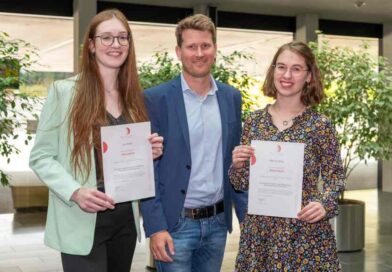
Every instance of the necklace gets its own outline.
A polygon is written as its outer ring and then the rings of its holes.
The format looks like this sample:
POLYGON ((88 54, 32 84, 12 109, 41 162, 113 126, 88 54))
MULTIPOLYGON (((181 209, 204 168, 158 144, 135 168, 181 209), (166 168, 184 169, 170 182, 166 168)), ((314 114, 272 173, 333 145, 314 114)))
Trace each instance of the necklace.
POLYGON ((104 89, 105 93, 109 94, 113 94, 111 93, 115 92, 115 89, 110 89, 112 90, 106 89, 104 89))
MULTIPOLYGON (((285 127, 289 126, 289 125, 293 120, 293 119, 301 113, 305 108, 306 107, 301 107, 301 109, 294 114, 292 116, 294 117, 284 120, 282 120, 282 125, 285 127)), ((273 107, 277 114, 280 115, 282 114, 280 112, 277 108, 275 104, 274 103, 273 107)))

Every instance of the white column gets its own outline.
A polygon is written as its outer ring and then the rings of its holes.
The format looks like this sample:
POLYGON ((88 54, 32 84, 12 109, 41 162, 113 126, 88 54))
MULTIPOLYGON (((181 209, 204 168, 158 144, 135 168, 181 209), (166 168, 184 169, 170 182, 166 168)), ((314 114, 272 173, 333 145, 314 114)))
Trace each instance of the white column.
POLYGON ((84 34, 91 19, 96 15, 97 11, 97 0, 73 0, 74 32, 74 72, 78 72, 79 58, 80 54, 81 46, 83 42, 84 34))
POLYGON ((216 7, 212 7, 206 4, 198 4, 200 5, 195 5, 193 8, 193 14, 202 14, 208 16, 212 20, 216 27, 217 25, 217 18, 216 7))
POLYGON ((315 32, 315 31, 319 29, 319 18, 317 14, 300 14, 302 15, 297 15, 296 20, 296 25, 295 40, 300 41, 307 43, 311 41, 317 41, 317 36, 315 32))
POLYGON ((202 14, 208 16, 209 16, 209 6, 206 4, 199 4, 201 5, 197 5, 193 7, 193 13, 196 14, 202 14))
MULTIPOLYGON (((383 56, 388 58, 391 63, 392 63, 392 22, 388 22, 383 24, 383 37, 381 43, 381 53, 383 56)), ((382 191, 388 192, 392 192, 392 160, 388 160, 390 161, 381 161, 382 165, 381 169, 382 173, 382 191)))
POLYGON ((391 61, 392 61, 392 22, 388 22, 390 23, 384 23, 383 26, 383 30, 382 49, 382 55, 386 57, 391 61))

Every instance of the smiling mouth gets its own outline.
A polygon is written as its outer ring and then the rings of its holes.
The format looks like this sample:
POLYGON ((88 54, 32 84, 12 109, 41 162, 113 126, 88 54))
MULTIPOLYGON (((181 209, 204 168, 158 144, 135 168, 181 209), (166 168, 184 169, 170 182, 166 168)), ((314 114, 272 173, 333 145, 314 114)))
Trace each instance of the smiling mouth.
POLYGON ((119 52, 108 52, 107 54, 110 56, 115 56, 113 57, 119 56, 123 53, 119 52))
POLYGON ((198 60, 193 62, 196 64, 203 64, 206 62, 202 60, 198 60))
POLYGON ((287 82, 281 81, 280 84, 282 87, 290 87, 294 85, 292 82, 287 82))

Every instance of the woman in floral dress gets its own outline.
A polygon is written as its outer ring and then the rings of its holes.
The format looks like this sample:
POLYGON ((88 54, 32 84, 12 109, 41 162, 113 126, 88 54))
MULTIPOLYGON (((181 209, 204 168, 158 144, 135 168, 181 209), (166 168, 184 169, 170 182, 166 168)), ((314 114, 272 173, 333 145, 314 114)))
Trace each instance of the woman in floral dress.
POLYGON ((314 56, 306 44, 299 42, 291 42, 279 48, 268 71, 263 90, 264 94, 276 99, 275 103, 253 113, 245 122, 240 146, 236 147, 233 152, 233 162, 230 172, 231 183, 237 190, 248 190, 249 180, 249 159, 253 154, 253 150, 250 146, 251 140, 260 140, 305 143, 302 201, 302 208, 296 219, 247 214, 241 228, 240 247, 236 262, 236 272, 267 271, 341 271, 337 253, 335 238, 329 219, 337 215, 337 202, 339 194, 344 188, 344 177, 338 141, 332 123, 325 117, 311 107, 321 102, 324 96, 319 70, 316 64, 314 56), (323 189, 319 188, 318 183, 322 179, 323 189))

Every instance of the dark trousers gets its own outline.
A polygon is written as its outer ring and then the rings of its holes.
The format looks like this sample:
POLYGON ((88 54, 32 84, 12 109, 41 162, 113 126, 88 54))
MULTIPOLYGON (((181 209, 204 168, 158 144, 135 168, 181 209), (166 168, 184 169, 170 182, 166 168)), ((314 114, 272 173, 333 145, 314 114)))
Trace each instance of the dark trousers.
POLYGON ((64 272, 129 272, 130 270, 136 243, 137 235, 132 210, 131 202, 117 204, 115 209, 97 213, 97 217, 94 240, 93 246, 91 252, 85 256, 61 253, 62 263, 64 272))

